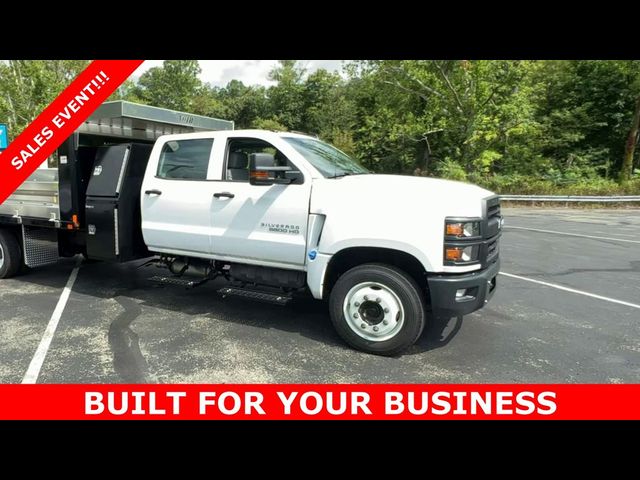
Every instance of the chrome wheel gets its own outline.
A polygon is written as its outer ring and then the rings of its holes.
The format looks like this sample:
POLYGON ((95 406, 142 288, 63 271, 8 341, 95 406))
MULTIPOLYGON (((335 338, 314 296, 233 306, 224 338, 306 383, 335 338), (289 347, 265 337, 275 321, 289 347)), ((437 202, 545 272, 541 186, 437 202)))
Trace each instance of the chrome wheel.
POLYGON ((393 337, 401 330, 405 320, 404 308, 399 298, 393 290, 380 283, 374 282, 367 282, 358 284, 351 288, 344 299, 343 308, 344 315, 348 325, 358 336, 369 341, 380 342, 388 340, 393 337))
POLYGON ((5 259, 4 254, 4 250, 1 243, 0 244, 0 268, 1 270, 4 265, 5 259))

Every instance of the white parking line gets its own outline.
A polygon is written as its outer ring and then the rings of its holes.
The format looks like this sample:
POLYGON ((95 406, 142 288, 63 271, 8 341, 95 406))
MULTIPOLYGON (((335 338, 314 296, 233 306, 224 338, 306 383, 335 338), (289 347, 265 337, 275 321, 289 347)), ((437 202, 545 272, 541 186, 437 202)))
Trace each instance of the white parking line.
POLYGON ((564 232, 548 230, 513 226, 509 225, 505 225, 504 229, 515 229, 546 233, 579 237, 594 239, 616 241, 630 243, 640 244, 640 241, 609 237, 596 236, 580 234, 568 232, 564 232))
POLYGON ((53 312, 43 336, 26 372, 21 384, 36 384, 38 377, 42 366, 61 317, 63 313, 69 298, 78 274, 81 262, 81 257, 76 261, 76 265, 72 271, 65 287, 53 312))
POLYGON ((640 309, 640 305, 627 302, 607 297, 594 294, 587 292, 566 287, 556 284, 541 281, 517 275, 504 272, 500 272, 500 275, 542 285, 564 291, 597 299, 638 309, 640 309))

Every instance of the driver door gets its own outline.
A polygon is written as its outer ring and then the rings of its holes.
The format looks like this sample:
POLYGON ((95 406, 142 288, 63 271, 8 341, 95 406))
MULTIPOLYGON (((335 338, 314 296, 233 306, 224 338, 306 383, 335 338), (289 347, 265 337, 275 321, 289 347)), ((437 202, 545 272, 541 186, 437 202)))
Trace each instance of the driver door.
POLYGON ((280 152, 272 145, 263 140, 255 138, 229 138, 226 150, 222 181, 218 182, 211 210, 212 249, 215 256, 227 260, 293 269, 303 270, 305 263, 308 214, 312 183, 280 152), (283 164, 292 165, 294 172, 289 185, 254 186, 249 183, 248 156, 252 153, 269 152, 283 164))

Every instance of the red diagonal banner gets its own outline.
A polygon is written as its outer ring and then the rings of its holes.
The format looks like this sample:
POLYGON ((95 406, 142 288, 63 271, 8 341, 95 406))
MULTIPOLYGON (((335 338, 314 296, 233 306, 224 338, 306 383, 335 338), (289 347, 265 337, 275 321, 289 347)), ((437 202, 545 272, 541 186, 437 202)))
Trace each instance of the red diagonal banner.
POLYGON ((0 156, 0 203, 4 202, 36 169, 50 155, 89 117, 91 113, 117 89, 141 64, 143 60, 96 60, 91 63, 8 147, 0 156))

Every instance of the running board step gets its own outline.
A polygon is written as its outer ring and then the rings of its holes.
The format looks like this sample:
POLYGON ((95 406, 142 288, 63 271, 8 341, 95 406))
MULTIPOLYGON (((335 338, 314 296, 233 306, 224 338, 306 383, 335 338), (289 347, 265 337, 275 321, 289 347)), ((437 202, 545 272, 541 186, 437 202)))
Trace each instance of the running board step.
POLYGON ((186 288, 194 288, 206 282, 208 280, 187 280, 182 278, 176 277, 154 276, 148 279, 151 280, 149 281, 165 284, 185 287, 186 288))
POLYGON ((231 287, 224 287, 217 291, 224 297, 231 296, 241 297, 253 300, 277 304, 280 305, 285 305, 292 300, 292 297, 285 294, 276 294, 253 290, 231 287))

